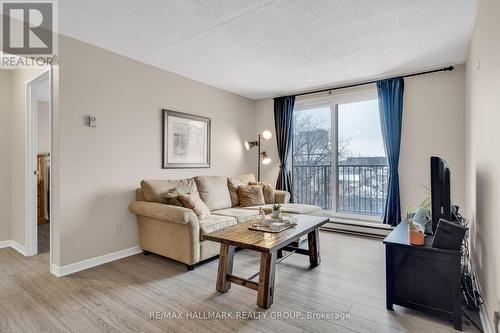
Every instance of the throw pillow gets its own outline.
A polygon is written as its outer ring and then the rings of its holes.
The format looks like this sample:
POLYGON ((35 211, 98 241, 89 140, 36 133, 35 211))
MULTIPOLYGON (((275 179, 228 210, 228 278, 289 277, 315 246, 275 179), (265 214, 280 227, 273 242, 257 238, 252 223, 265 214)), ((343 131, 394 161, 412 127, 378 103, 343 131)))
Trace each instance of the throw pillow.
POLYGON ((275 202, 275 190, 272 185, 263 183, 264 182, 249 182, 249 185, 258 185, 262 186, 264 198, 266 204, 274 204, 275 202))
POLYGON ((246 175, 241 175, 237 177, 228 177, 228 189, 229 189, 232 206, 233 207, 239 206, 240 205, 238 196, 238 192, 237 190, 239 185, 248 185, 250 181, 251 182, 255 182, 255 176, 252 174, 244 174, 246 175))
POLYGON ((178 197, 181 194, 185 194, 185 192, 176 187, 174 187, 174 188, 166 192, 164 196, 164 202, 165 204, 177 206, 184 207, 184 206, 178 197))
POLYGON ((239 206, 240 204, 238 194, 238 187, 242 185, 247 185, 238 178, 228 178, 228 187, 230 195, 232 206, 233 207, 239 206))
POLYGON ((263 205, 265 204, 264 195, 263 196, 262 186, 258 185, 239 185, 238 188, 238 195, 241 207, 245 207, 263 205))
POLYGON ((193 210, 197 216, 201 219, 207 218, 211 215, 210 211, 208 207, 201 199, 197 191, 194 193, 186 193, 178 195, 178 198, 183 205, 185 207, 193 210))
POLYGON ((186 179, 161 179, 153 180, 155 179, 143 180, 141 182, 141 188, 143 192, 144 200, 150 202, 164 203, 164 196, 166 192, 176 187, 185 192, 186 193, 192 193, 197 191, 196 182, 191 178, 186 179))

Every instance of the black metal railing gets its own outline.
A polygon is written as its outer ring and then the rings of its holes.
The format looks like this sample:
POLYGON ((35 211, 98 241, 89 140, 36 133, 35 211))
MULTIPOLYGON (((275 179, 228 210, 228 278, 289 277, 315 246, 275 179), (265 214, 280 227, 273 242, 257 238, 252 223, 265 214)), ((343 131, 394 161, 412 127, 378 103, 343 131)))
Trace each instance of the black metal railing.
POLYGON ((294 164, 292 172, 294 200, 298 203, 311 204, 319 206, 326 210, 331 210, 333 202, 332 197, 332 192, 335 188, 336 211, 346 213, 377 215, 383 214, 387 194, 388 172, 388 165, 338 165, 337 170, 337 186, 332 186, 332 174, 330 165, 306 165, 294 164))

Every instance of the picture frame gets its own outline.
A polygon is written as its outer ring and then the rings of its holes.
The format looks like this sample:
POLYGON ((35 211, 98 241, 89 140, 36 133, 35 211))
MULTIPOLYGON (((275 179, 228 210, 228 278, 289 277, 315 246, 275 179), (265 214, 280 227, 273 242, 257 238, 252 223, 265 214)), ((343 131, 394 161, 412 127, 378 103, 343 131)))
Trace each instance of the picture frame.
POLYGON ((211 119, 209 118, 185 113, 164 109, 162 109, 162 126, 163 130, 162 159, 162 169, 192 168, 209 168, 211 163, 211 119))

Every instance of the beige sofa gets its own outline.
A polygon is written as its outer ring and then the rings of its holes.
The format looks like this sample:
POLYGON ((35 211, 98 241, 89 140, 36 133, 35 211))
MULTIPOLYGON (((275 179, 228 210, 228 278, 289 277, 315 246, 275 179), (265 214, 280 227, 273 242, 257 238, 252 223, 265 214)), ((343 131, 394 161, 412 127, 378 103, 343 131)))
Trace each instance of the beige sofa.
POLYGON ((297 214, 317 213, 321 209, 317 206, 293 204, 288 203, 290 196, 288 192, 276 190, 273 201, 267 200, 266 205, 240 208, 237 194, 237 186, 256 180, 253 174, 232 178, 220 176, 200 176, 188 179, 168 180, 142 180, 140 188, 136 190, 136 201, 129 206, 130 211, 137 215, 139 227, 139 237, 140 247, 147 253, 151 252, 185 263, 189 269, 193 269, 195 264, 219 254, 219 244, 210 241, 202 240, 202 235, 246 221, 257 216, 259 208, 263 207, 265 211, 270 211, 274 203, 282 203, 282 211, 297 214), (175 187, 187 192, 198 191, 201 198, 210 209, 212 214, 207 218, 200 220, 192 210, 182 207, 164 204, 164 193, 175 187))

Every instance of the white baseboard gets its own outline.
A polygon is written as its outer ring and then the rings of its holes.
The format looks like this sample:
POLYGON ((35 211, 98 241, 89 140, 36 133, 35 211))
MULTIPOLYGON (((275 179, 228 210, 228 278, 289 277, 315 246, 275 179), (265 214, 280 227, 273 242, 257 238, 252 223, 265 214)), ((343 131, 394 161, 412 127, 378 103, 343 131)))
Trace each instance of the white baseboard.
POLYGON ((12 239, 12 243, 11 247, 24 256, 28 256, 27 250, 26 246, 23 245, 13 240, 12 239))
POLYGON ((61 266, 56 265, 52 264, 50 269, 51 273, 58 277, 62 277, 68 275, 84 270, 107 263, 113 261, 137 254, 142 252, 142 249, 137 246, 104 255, 88 259, 78 262, 67 265, 61 266))
POLYGON ((11 241, 9 240, 5 240, 7 241, 0 241, 0 248, 6 248, 11 246, 11 241))
POLYGON ((0 241, 0 248, 5 248, 10 247, 14 249, 18 252, 24 256, 27 256, 27 250, 25 246, 13 240, 8 240, 4 241, 0 241))

